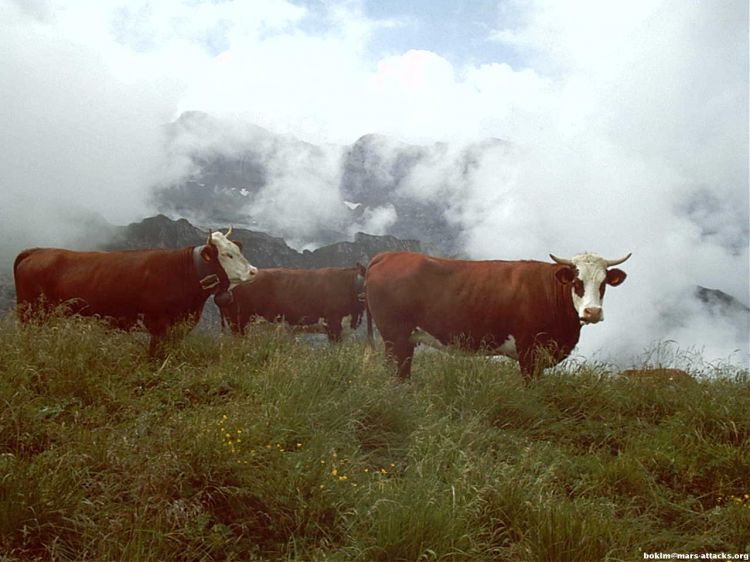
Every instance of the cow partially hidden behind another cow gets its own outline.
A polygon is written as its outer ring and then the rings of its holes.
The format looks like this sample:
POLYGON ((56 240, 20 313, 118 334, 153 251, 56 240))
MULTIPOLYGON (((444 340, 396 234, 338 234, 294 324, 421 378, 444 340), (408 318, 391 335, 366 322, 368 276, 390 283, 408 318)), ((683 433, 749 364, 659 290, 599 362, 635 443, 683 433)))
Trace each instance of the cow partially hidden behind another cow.
POLYGON ((152 356, 158 352, 170 328, 179 323, 187 323, 192 327, 198 322, 205 302, 210 295, 217 295, 217 301, 232 288, 253 279, 257 271, 243 256, 238 244, 228 239, 231 229, 226 234, 209 232, 205 245, 175 250, 158 249, 104 252, 82 252, 49 248, 28 249, 18 254, 14 266, 18 317, 22 322, 34 318, 36 312, 63 306, 67 313, 89 316, 97 315, 108 319, 116 327, 129 330, 141 322, 151 335, 149 351, 152 356))
POLYGON ((269 268, 260 270, 254 283, 240 286, 234 289, 232 302, 220 307, 223 323, 228 323, 233 333, 242 335, 246 326, 253 318, 260 317, 272 322, 282 320, 292 325, 308 325, 318 323, 321 318, 325 320, 328 338, 332 341, 339 341, 342 331, 342 318, 351 315, 351 327, 356 328, 360 321, 364 308, 361 295, 366 269, 359 263, 354 267, 342 268, 301 269, 269 268))
POLYGON ((428 333, 444 345, 456 344, 469 349, 510 356, 518 360, 524 377, 528 380, 533 374, 566 358, 578 342, 582 325, 603 321, 602 300, 606 285, 617 286, 625 280, 626 274, 619 269, 608 269, 625 261, 630 255, 618 260, 606 260, 594 254, 586 253, 567 259, 552 257, 556 264, 533 261, 474 261, 443 259, 409 252, 387 252, 376 255, 368 266, 365 284, 366 300, 369 311, 384 340, 387 353, 397 361, 399 376, 409 377, 415 344, 411 337, 416 328, 428 333))

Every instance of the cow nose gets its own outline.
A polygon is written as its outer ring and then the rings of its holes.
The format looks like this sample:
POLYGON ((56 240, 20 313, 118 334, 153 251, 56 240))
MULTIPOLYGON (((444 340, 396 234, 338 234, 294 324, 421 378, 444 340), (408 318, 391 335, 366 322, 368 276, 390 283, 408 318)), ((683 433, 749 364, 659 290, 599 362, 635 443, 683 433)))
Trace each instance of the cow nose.
POLYGON ((602 307, 588 307, 583 310, 583 313, 581 318, 584 323, 595 323, 600 322, 603 318, 602 307))
POLYGON ((248 272, 248 280, 250 281, 254 280, 254 279, 258 272, 258 269, 254 266, 250 266, 248 272))

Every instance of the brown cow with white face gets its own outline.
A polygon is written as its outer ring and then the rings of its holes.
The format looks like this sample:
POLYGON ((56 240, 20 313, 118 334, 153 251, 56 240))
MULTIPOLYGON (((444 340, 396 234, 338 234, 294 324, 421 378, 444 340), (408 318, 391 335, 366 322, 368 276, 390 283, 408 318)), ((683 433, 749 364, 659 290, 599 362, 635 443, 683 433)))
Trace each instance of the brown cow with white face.
POLYGON ((242 334, 247 323, 255 317, 261 317, 269 321, 285 321, 292 325, 314 325, 322 318, 326 323, 326 331, 330 341, 339 341, 342 330, 342 318, 351 315, 351 327, 355 329, 361 319, 364 307, 361 296, 365 272, 365 268, 358 263, 355 267, 339 268, 299 269, 275 268, 260 269, 254 283, 240 286, 233 290, 233 300, 220 307, 223 323, 227 321, 234 334, 242 334))
POLYGON ((607 260, 588 252, 566 260, 552 256, 555 263, 532 261, 474 261, 445 259, 407 252, 387 252, 376 255, 368 266, 365 285, 367 307, 384 340, 387 353, 397 360, 400 377, 409 377, 415 344, 411 336, 417 328, 428 333, 444 345, 456 344, 469 349, 507 355, 518 360, 523 374, 528 380, 535 371, 550 364, 538 364, 542 358, 549 358, 554 365, 568 356, 579 340, 581 326, 604 320, 602 301, 606 285, 617 286, 625 280, 626 274, 615 266, 625 261, 630 255, 618 260, 607 260))
POLYGON ((32 319, 35 312, 63 305, 68 313, 89 316, 97 315, 109 319, 116 328, 129 329, 142 322, 151 335, 149 352, 155 355, 169 329, 177 323, 186 322, 195 325, 200 318, 204 302, 213 294, 220 298, 236 285, 252 281, 258 270, 248 263, 237 244, 228 239, 231 229, 225 235, 219 232, 210 233, 204 245, 176 250, 159 249, 103 252, 82 252, 51 248, 36 248, 23 251, 17 256, 14 266, 18 316, 21 321, 32 319))

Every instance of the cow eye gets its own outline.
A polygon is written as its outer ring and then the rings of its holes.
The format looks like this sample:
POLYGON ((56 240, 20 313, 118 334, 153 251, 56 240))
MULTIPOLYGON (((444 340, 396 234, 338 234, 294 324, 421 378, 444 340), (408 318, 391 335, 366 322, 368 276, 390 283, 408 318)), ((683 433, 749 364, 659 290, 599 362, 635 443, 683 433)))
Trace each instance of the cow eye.
POLYGON ((230 259, 233 259, 233 256, 231 254, 227 253, 225 253, 224 256, 230 259))

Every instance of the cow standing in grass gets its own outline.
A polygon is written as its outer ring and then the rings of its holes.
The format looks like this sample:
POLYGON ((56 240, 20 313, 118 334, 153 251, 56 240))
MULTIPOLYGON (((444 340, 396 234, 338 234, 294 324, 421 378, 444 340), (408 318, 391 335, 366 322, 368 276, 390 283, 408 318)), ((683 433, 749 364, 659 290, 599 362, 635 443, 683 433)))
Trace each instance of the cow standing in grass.
POLYGON ((387 252, 376 255, 368 266, 365 284, 366 302, 371 315, 384 340, 387 353, 397 361, 400 377, 409 377, 415 344, 412 335, 418 329, 428 333, 444 345, 456 344, 465 348, 509 356, 518 359, 523 376, 528 379, 543 367, 555 364, 568 356, 579 340, 581 325, 603 321, 602 301, 606 285, 617 286, 625 280, 626 274, 619 269, 610 268, 625 261, 630 255, 618 260, 606 260, 594 254, 586 253, 567 260, 552 256, 555 263, 532 261, 475 261, 444 259, 408 252, 387 252))
POLYGON ((213 294, 219 301, 228 299, 230 289, 253 279, 258 271, 244 257, 238 244, 228 239, 231 229, 225 234, 210 231, 205 245, 175 250, 158 249, 103 252, 82 252, 50 248, 27 249, 18 255, 14 265, 18 317, 22 321, 32 320, 37 312, 50 310, 62 306, 67 313, 107 318, 116 328, 131 329, 141 322, 151 336, 149 351, 152 356, 157 353, 171 327, 186 322, 191 328, 199 321, 205 301, 213 294))
POLYGON ((330 341, 339 341, 342 331, 342 318, 351 316, 350 326, 355 329, 360 322, 364 307, 361 296, 365 273, 365 269, 360 263, 354 267, 340 268, 301 269, 269 268, 260 270, 254 283, 239 286, 233 290, 232 302, 220 307, 223 323, 228 323, 233 333, 242 335, 246 326, 253 318, 260 317, 270 321, 285 321, 292 325, 306 325, 317 324, 321 318, 325 320, 325 328, 330 341))

